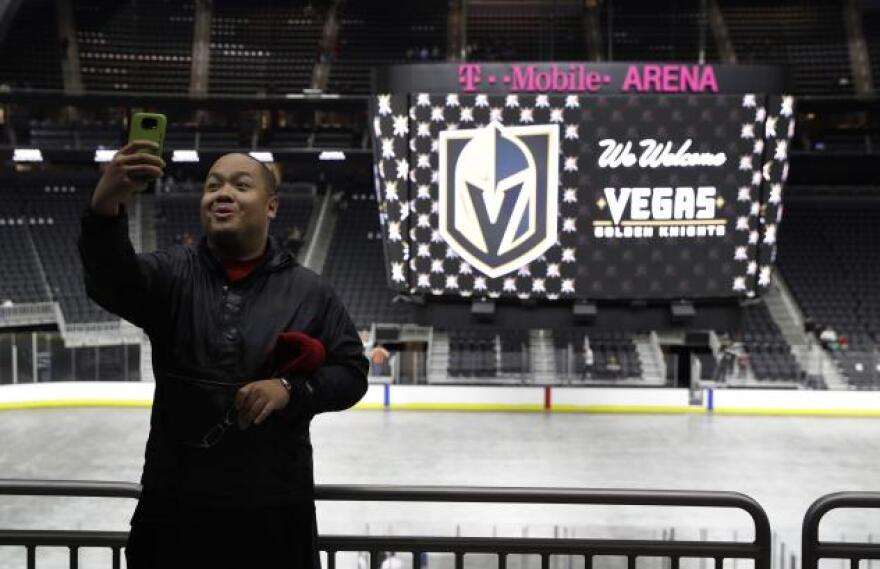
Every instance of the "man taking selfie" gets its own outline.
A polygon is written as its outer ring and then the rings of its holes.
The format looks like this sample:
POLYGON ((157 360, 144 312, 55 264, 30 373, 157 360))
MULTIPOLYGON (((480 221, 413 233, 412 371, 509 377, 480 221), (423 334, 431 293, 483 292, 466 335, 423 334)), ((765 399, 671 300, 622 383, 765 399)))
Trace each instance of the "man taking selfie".
POLYGON ((83 215, 79 247, 88 295, 101 306, 144 329, 150 338, 156 384, 142 478, 143 491, 131 521, 131 530, 125 552, 129 569, 186 567, 319 568, 309 425, 314 414, 353 407, 366 393, 368 365, 360 338, 346 310, 326 282, 296 262, 286 248, 267 233, 279 207, 276 178, 266 166, 245 154, 225 154, 210 167, 199 209, 205 235, 190 246, 178 245, 156 252, 136 254, 129 239, 124 200, 163 174, 164 160, 148 151, 158 148, 151 142, 135 141, 122 148, 108 164, 83 215))

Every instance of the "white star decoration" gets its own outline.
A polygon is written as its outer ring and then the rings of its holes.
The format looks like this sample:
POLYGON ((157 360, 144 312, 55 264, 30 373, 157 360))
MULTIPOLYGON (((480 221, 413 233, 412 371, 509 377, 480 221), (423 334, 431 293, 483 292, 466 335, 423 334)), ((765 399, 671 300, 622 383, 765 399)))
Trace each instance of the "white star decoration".
POLYGON ((733 291, 744 291, 746 288, 745 277, 735 277, 733 284, 733 291))
POLYGON ((431 263, 431 273, 444 273, 443 260, 439 259, 434 259, 431 263))
POLYGON ((486 282, 485 277, 478 276, 474 278, 474 282, 473 289, 476 290, 486 290, 486 282))
POLYGON ((756 139, 753 146, 753 154, 754 154, 758 155, 762 153, 764 148, 764 141, 761 139, 756 139))
POLYGON ((423 258, 430 257, 430 245, 425 243, 419 243, 417 249, 417 257, 423 258))
POLYGON ((758 280, 758 285, 764 287, 769 286, 770 282, 771 268, 768 266, 761 267, 761 268, 758 280))
POLYGON ((469 107, 461 107, 460 112, 460 122, 473 122, 473 109, 469 107))
POLYGON ((565 157, 564 166, 564 171, 578 171, 578 157, 565 157))
POLYGON ((765 126, 765 138, 776 137, 776 129, 777 117, 772 116, 767 118, 765 126))
POLYGON ((773 224, 768 224, 765 228, 765 232, 763 241, 767 244, 774 244, 776 241, 776 226, 773 224))
POLYGON ((549 99, 547 95, 537 95, 535 101, 535 107, 540 108, 545 108, 549 107, 549 99))
POLYGON ((400 226, 400 222, 388 222, 388 240, 396 242, 401 240, 400 226))
POLYGON ((399 159, 401 160, 396 160, 396 177, 400 179, 406 179, 408 174, 408 165, 407 160, 403 159, 399 159))
POLYGON ((743 202, 747 202, 751 200, 750 192, 750 188, 747 186, 742 186, 738 188, 738 194, 737 201, 743 202))
POLYGON ((575 222, 575 218, 571 217, 572 218, 565 218, 563 222, 563 226, 562 231, 565 232, 575 232, 576 230, 575 222))
POLYGON ((481 94, 476 96, 475 101, 475 106, 478 107, 487 107, 489 103, 488 104, 488 100, 487 95, 483 94, 481 94))
POLYGON ((499 107, 494 107, 490 109, 490 121, 495 122, 501 122, 503 119, 503 110, 499 107))
POLYGON ((459 273, 461 274, 465 274, 467 275, 472 274, 472 270, 471 266, 467 263, 463 261, 461 261, 459 268, 459 273))
POLYGON ((446 106, 459 106, 459 99, 457 94, 448 94, 446 97, 446 103, 445 101, 446 106))
POLYGON ((430 106, 430 95, 426 93, 419 93, 417 96, 417 106, 430 106))
POLYGON ((569 125, 566 125, 564 139, 579 139, 578 125, 573 124, 569 125))
POLYGON ((550 112, 550 121, 552 122, 559 123, 563 122, 563 110, 560 108, 553 108, 550 112))
POLYGON ((561 293, 574 293, 574 279, 563 279, 561 285, 561 293))
POLYGON ((748 259, 747 252, 747 248, 744 246, 736 246, 735 252, 734 259, 738 261, 746 260, 748 259))
POLYGON ((535 278, 532 282, 532 292, 545 292, 544 279, 539 278, 535 278))
POLYGON ((420 214, 417 219, 418 219, 417 223, 417 227, 430 227, 430 216, 427 214, 420 214))
POLYGON ((782 185, 778 183, 771 185, 771 191, 770 195, 768 199, 768 203, 773 204, 777 204, 781 203, 781 199, 782 185))
POLYGON ((749 233, 749 243, 755 245, 753 244, 757 244, 759 236, 758 231, 754 230, 749 233))
POLYGON ((527 122, 529 123, 534 122, 533 115, 533 110, 530 108, 522 108, 520 112, 520 116, 519 118, 520 122, 527 122))
POLYGON ((393 262, 392 265, 392 280, 396 282, 404 282, 403 263, 393 262))
POLYGON ((505 107, 518 107, 519 105, 518 96, 514 94, 510 94, 506 96, 505 103, 505 107))
POLYGON ((565 108, 575 108, 579 107, 579 103, 577 95, 567 95, 565 101, 565 108))
POLYGON ((754 125, 750 123, 742 125, 741 133, 740 137, 744 139, 749 139, 754 138, 754 125))
POLYGON ((395 181, 387 181, 385 185, 385 197, 386 201, 398 201, 397 182, 395 181))
POLYGON ((417 199, 431 199, 430 190, 430 185, 419 185, 417 188, 417 199))
POLYGON ((746 273, 749 275, 754 275, 757 271, 757 263, 754 261, 750 261, 747 266, 746 273))
POLYGON ((742 170, 752 170, 752 157, 747 155, 740 156, 739 169, 742 170))
POLYGON ((427 122, 419 122, 417 125, 417 137, 430 137, 431 135, 430 128, 430 124, 427 122))
POLYGON ((430 159, 430 154, 418 154, 417 161, 417 168, 431 168, 430 159))
POLYGON ((565 188, 563 194, 563 203, 573 203, 577 201, 576 188, 565 188))
POLYGON ((408 118, 403 115, 396 115, 393 119, 393 132, 394 136, 399 136, 404 137, 408 132, 408 118))
POLYGON ((747 231, 749 228, 748 217, 744 216, 741 216, 737 218, 735 229, 739 231, 747 231))
POLYGON ((564 248, 562 251, 562 262, 575 262, 575 255, 574 248, 564 248))
POLYGON ((455 275, 447 275, 446 280, 445 287, 448 289, 458 289, 458 277, 455 275))
POLYGON ((393 138, 381 138, 382 152, 382 159, 393 158, 395 155, 393 145, 394 141, 393 138))
POLYGON ((378 113, 381 117, 391 113, 392 111, 390 104, 391 102, 391 94, 384 94, 382 95, 378 95, 377 99, 378 101, 378 113))
POLYGON ((549 277, 560 277, 560 268, 559 264, 555 263, 547 263, 547 270, 546 275, 549 279, 549 277))
POLYGON ((794 101, 792 96, 783 96, 781 105, 780 114, 781 115, 786 117, 790 117, 793 113, 793 105, 794 101))
POLYGON ((426 273, 419 273, 417 279, 417 286, 420 287, 426 288, 430 287, 430 275, 426 273))
POLYGON ((774 159, 777 160, 783 161, 787 159, 787 146, 788 144, 786 140, 777 140, 776 145, 774 156, 774 159))
POLYGON ((503 282, 503 290, 507 292, 516 292, 515 279, 513 278, 505 278, 503 282))
POLYGON ((742 107, 749 108, 754 108, 756 105, 756 96, 753 94, 747 94, 743 96, 742 107))
POLYGON ((431 114, 431 122, 441 122, 445 120, 444 116, 443 107, 437 106, 432 107, 431 114))

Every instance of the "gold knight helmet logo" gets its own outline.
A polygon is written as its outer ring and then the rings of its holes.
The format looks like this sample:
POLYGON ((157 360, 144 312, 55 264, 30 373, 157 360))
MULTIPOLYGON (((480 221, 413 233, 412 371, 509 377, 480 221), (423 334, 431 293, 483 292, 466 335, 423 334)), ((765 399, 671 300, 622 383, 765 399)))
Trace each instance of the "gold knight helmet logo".
POLYGON ((493 123, 483 129, 453 130, 440 132, 439 163, 439 232, 451 248, 475 269, 492 278, 515 271, 544 254, 557 240, 559 126, 555 124, 517 127, 506 127, 493 123))

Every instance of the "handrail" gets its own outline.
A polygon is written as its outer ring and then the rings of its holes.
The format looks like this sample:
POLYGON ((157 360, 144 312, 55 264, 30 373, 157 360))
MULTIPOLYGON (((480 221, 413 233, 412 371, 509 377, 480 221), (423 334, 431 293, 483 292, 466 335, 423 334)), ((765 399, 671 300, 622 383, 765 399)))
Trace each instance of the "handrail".
MULTIPOLYGON (((499 556, 499 567, 505 567, 507 555, 525 553, 541 555, 543 569, 549 567, 549 556, 564 554, 584 556, 588 568, 592 567, 592 557, 598 555, 626 555, 632 569, 638 556, 663 556, 672 558, 672 569, 678 569, 680 557, 714 558, 717 565, 726 558, 747 558, 755 560, 755 569, 770 569, 771 544, 769 520, 761 505, 749 496, 736 492, 672 490, 552 488, 350 485, 317 485, 314 499, 321 501, 347 501, 570 504, 591 505, 626 505, 737 508, 749 514, 755 524, 755 538, 753 542, 530 538, 325 535, 319 536, 318 547, 328 553, 328 569, 335 569, 335 554, 342 551, 370 551, 371 567, 378 568, 380 551, 412 552, 415 569, 421 568, 421 554, 427 552, 449 552, 455 554, 457 568, 462 567, 464 554, 493 553, 499 556)), ((113 568, 119 568, 120 550, 126 543, 127 532, 20 530, 0 530, 0 545, 22 545, 27 547, 29 568, 35 567, 35 547, 40 546, 66 546, 70 548, 71 567, 76 568, 78 547, 112 547, 113 568)), ((0 495, 23 495, 138 498, 142 489, 139 484, 126 482, 0 479, 0 495)))
POLYGON ((802 530, 802 569, 818 569, 819 559, 828 558, 850 559, 851 569, 858 569, 860 559, 880 559, 880 544, 840 542, 820 542, 818 532, 821 519, 831 510, 841 508, 880 508, 880 492, 839 492, 823 496, 812 503, 805 514, 802 530))

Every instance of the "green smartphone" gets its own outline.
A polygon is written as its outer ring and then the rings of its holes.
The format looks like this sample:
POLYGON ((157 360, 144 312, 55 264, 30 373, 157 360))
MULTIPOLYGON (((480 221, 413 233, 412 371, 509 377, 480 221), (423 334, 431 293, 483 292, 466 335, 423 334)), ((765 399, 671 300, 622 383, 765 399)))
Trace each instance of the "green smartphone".
POLYGON ((165 115, 157 113, 152 113, 138 112, 131 117, 129 130, 128 143, 137 140, 147 140, 157 143, 158 150, 143 149, 138 152, 152 153, 158 156, 162 155, 166 130, 167 119, 165 115))

